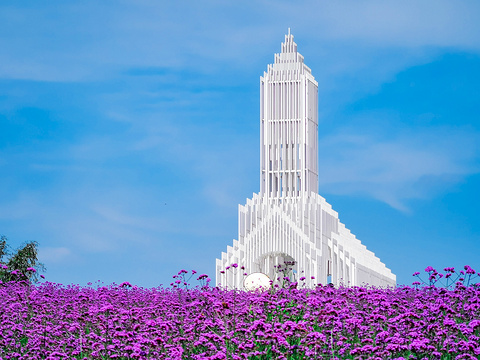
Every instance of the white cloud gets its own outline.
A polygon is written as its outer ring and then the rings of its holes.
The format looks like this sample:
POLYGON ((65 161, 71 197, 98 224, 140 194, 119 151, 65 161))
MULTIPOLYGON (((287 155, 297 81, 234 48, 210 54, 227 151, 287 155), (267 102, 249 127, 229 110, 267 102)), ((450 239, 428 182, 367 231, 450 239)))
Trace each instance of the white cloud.
POLYGON ((480 51, 480 39, 477 35, 480 31, 480 4, 470 1, 424 1, 420 2, 412 0, 387 2, 379 0, 360 2, 355 1, 333 2, 316 2, 316 9, 308 13, 319 18, 315 23, 321 38, 363 42, 383 46, 409 47, 430 46, 453 47, 480 51))
POLYGON ((480 149, 477 145, 480 139, 480 135, 462 130, 448 128, 405 130, 394 137, 361 133, 353 134, 351 129, 340 129, 337 135, 331 135, 320 139, 320 172, 319 177, 320 193, 351 195, 370 196, 384 202, 401 211, 408 211, 408 200, 429 198, 449 189, 453 186, 462 182, 467 176, 480 172, 480 149))
POLYGON ((325 43, 341 43, 345 46, 358 45, 381 48, 441 47, 480 51, 480 5, 471 1, 388 1, 372 0, 368 1, 323 2, 309 1, 298 3, 265 1, 249 4, 223 3, 208 1, 184 3, 126 2, 114 7, 96 2, 73 3, 53 2, 48 6, 37 8, 3 6, 0 18, 0 33, 9 34, 0 38, 0 77, 55 81, 79 81, 109 77, 113 73, 129 67, 150 67, 185 68, 194 67, 199 71, 215 73, 221 64, 240 69, 249 67, 265 55, 265 46, 281 40, 288 26, 292 27, 294 34, 298 34, 306 45, 307 52, 324 47, 325 43))

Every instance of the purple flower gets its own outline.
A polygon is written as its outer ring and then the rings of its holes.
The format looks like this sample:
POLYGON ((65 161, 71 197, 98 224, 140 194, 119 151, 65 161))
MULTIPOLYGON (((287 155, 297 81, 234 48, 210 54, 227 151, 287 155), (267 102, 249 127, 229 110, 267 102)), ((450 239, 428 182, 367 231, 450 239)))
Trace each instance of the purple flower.
POLYGON ((28 271, 30 271, 34 273, 37 271, 34 269, 35 268, 29 267, 25 270, 28 271))
POLYGON ((239 266, 237 265, 239 264, 235 263, 231 265, 233 268, 237 268, 239 266))
POLYGON ((124 282, 118 286, 122 287, 132 287, 132 285, 128 282, 124 282))
MULTIPOLYGON (((270 346, 272 358, 288 358, 286 352, 298 351, 306 358, 315 358, 315 350, 331 349, 331 341, 335 343, 337 359, 348 357, 350 352, 360 358, 400 359, 400 355, 416 349, 426 354, 421 358, 436 358, 442 350, 437 351, 436 344, 444 343, 454 351, 477 354, 479 321, 467 315, 477 310, 478 290, 470 291, 460 281, 454 292, 429 286, 423 291, 407 286, 389 290, 365 287, 335 287, 318 286, 314 289, 299 289, 296 283, 275 283, 272 291, 256 292, 235 292, 215 287, 205 286, 187 290, 184 286, 184 273, 172 279, 180 282, 178 286, 173 283, 167 290, 160 287, 152 289, 133 288, 127 299, 118 290, 123 284, 96 288, 64 286, 47 282, 32 286, 28 292, 22 282, 0 283, 0 298, 13 305, 5 308, 4 319, 15 319, 20 308, 32 305, 37 316, 45 321, 33 321, 10 325, 12 329, 5 329, 0 338, 0 349, 8 347, 15 339, 15 332, 51 334, 54 341, 28 341, 22 349, 12 347, 10 354, 13 359, 21 349, 33 353, 41 345, 53 356, 63 356, 64 351, 79 351, 69 349, 71 335, 80 332, 82 337, 75 339, 74 347, 80 342, 92 357, 99 357, 105 350, 109 358, 166 358, 225 359, 225 340, 230 339, 233 360, 265 356, 265 350, 259 349, 259 344, 270 346), (228 329, 221 325, 234 314, 236 327, 228 329), (318 321, 333 325, 318 332, 313 331, 318 321), (202 352, 195 354, 186 344, 192 344, 202 352), (465 300, 464 306, 456 306, 455 302, 460 297, 465 300), (55 310, 55 320, 50 317, 54 304, 59 304, 55 310), (352 341, 348 334, 357 333, 358 341, 352 341), (191 331, 180 332, 181 322, 191 331), (363 306, 355 306, 360 298, 363 306), (83 335, 87 326, 91 333, 83 335), (64 329, 55 324, 66 324, 64 329), (114 341, 108 343, 107 336, 114 341), (286 347, 282 355, 281 346, 286 347)), ((197 279, 210 282, 206 274, 200 274, 197 279)), ((440 274, 430 272, 429 276, 439 279, 440 274)), ((443 278, 452 276, 449 268, 443 278)), ((299 270, 298 277, 307 279, 299 270)), ((412 284, 420 285, 420 280, 412 284)))
POLYGON ((416 272, 412 275, 414 276, 418 276, 420 273, 421 272, 416 272))
POLYGON ((436 270, 431 266, 427 266, 429 267, 425 268, 425 272, 429 272, 434 271, 436 270))

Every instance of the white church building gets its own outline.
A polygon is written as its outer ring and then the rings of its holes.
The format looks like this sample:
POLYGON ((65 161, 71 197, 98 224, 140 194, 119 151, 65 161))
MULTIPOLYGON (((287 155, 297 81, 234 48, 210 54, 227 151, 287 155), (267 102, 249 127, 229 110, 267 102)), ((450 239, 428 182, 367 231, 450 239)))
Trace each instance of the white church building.
POLYGON ((290 31, 281 46, 281 53, 274 55, 274 65, 269 65, 260 82, 260 192, 247 200, 245 206, 239 205, 238 237, 216 261, 216 284, 230 288, 243 288, 244 273, 265 273, 272 281, 278 276, 276 266, 289 262, 294 262, 291 276, 298 278, 305 276, 306 286, 312 287, 319 283, 323 284, 332 283, 337 286, 341 284, 353 286, 369 285, 383 287, 396 285, 396 276, 370 251, 339 221, 338 214, 326 200, 318 194, 318 178, 319 174, 318 159, 318 85, 309 67, 305 65, 303 56, 297 52, 297 46, 290 31), (238 268, 225 271, 226 267, 238 263, 238 268))

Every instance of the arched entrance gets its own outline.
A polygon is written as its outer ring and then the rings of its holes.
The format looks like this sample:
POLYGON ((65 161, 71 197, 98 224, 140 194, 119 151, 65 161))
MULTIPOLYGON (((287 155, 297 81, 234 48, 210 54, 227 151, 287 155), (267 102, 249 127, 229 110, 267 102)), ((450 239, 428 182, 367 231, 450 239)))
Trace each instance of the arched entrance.
POLYGON ((285 275, 287 277, 292 281, 297 281, 297 263, 294 258, 289 255, 285 253, 279 252, 272 252, 262 255, 255 263, 257 268, 256 271, 266 274, 269 278, 275 282, 277 282, 279 277, 281 281, 285 275))

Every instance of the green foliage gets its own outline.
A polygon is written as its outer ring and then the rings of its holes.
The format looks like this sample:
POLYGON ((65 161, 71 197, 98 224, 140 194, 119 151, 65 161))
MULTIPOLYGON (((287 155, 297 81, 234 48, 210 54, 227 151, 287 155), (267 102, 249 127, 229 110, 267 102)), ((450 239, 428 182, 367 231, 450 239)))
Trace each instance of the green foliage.
POLYGON ((7 255, 8 250, 7 239, 4 235, 0 236, 0 263, 2 263, 2 260, 3 256, 7 255))
POLYGON ((38 244, 35 240, 24 244, 12 252, 7 242, 8 241, 7 237, 2 235, 0 238, 0 281, 4 282, 13 281, 20 281, 25 280, 29 282, 38 282, 38 272, 46 270, 45 266, 38 261, 38 244))

